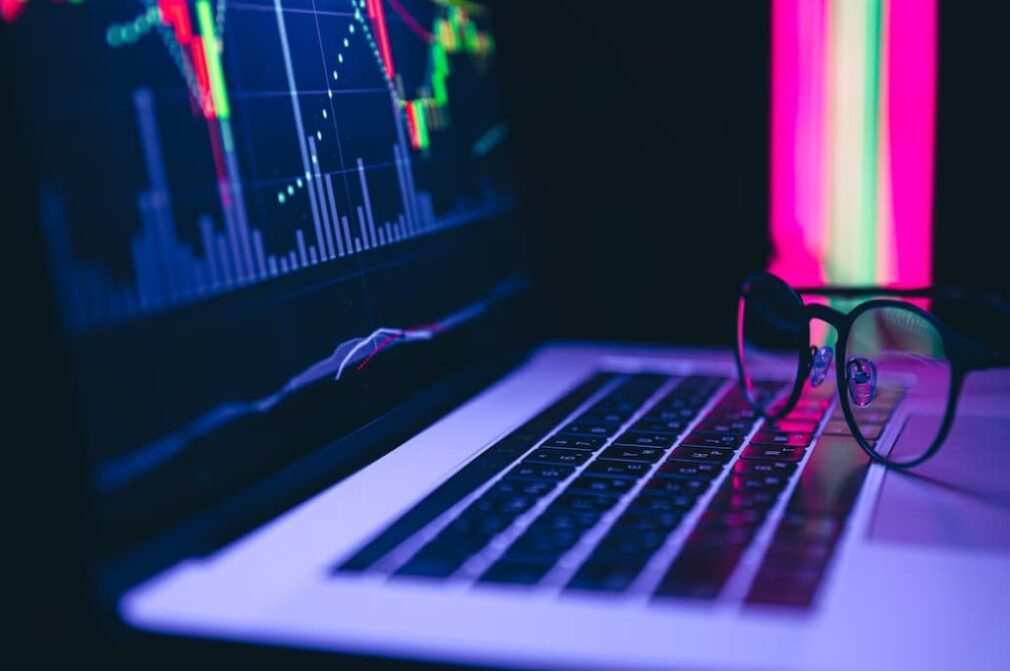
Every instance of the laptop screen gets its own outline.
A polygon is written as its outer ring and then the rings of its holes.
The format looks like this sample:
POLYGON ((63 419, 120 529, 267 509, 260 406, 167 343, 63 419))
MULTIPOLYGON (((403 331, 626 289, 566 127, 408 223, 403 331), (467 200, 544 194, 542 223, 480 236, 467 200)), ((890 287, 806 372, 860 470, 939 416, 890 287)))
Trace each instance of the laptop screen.
POLYGON ((0 4, 14 39, 20 102, 39 176, 38 201, 62 326, 71 347, 93 482, 124 524, 152 509, 199 502, 229 483, 246 481, 361 425, 404 400, 461 357, 435 345, 486 321, 527 286, 507 153, 508 133, 495 86, 496 48, 488 10, 478 3, 410 0, 137 0, 57 2, 16 0, 0 4), (160 501, 129 505, 131 491, 160 501))

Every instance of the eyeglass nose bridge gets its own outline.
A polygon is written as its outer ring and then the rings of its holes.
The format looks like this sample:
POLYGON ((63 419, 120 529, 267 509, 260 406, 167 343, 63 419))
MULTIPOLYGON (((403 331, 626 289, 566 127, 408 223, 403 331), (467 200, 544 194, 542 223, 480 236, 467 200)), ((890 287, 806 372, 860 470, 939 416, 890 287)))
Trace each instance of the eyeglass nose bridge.
POLYGON ((859 356, 852 356, 846 363, 845 376, 847 391, 852 402, 858 407, 868 407, 877 396, 877 367, 871 359, 859 356))
POLYGON ((818 347, 811 345, 811 362, 809 378, 812 387, 819 387, 826 380, 832 363, 834 352, 832 346, 824 346, 818 347))

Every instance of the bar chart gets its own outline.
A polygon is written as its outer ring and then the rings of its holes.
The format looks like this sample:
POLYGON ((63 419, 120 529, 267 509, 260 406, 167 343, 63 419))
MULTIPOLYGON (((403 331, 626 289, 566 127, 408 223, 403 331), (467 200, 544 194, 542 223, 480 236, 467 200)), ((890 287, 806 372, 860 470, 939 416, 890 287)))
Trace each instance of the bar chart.
POLYGON ((333 174, 321 174, 314 136, 305 137, 310 168, 305 177, 314 215, 311 233, 298 228, 288 250, 270 253, 265 250, 261 230, 233 223, 218 233, 209 214, 199 218, 202 252, 177 237, 174 217, 161 158, 161 145, 148 89, 138 89, 133 96, 150 182, 149 188, 136 196, 141 227, 130 243, 137 283, 117 286, 98 264, 75 263, 58 206, 48 208, 44 215, 53 258, 65 259, 59 292, 67 305, 68 327, 80 330, 113 324, 209 298, 338 259, 480 221, 509 211, 515 204, 509 195, 488 194, 481 206, 435 215, 431 194, 415 189, 406 142, 390 148, 401 192, 402 212, 394 220, 375 221, 365 167, 361 159, 356 159, 356 176, 365 200, 351 213, 339 213, 335 204, 333 174))
MULTIPOLYGON (((76 240, 84 224, 55 188, 43 193, 42 212, 64 324, 69 331, 83 333, 114 326, 218 297, 269 281, 502 215, 515 207, 511 194, 488 180, 477 193, 464 198, 453 196, 451 182, 439 195, 416 185, 418 163, 430 162, 436 134, 451 135, 450 110, 454 58, 475 60, 483 67, 494 51, 493 39, 466 12, 453 5, 438 6, 426 18, 430 31, 396 2, 396 25, 389 24, 382 1, 349 0, 343 11, 320 12, 347 29, 343 37, 331 40, 339 49, 324 101, 332 112, 319 119, 320 99, 306 90, 305 80, 313 77, 288 32, 304 37, 299 11, 278 0, 245 6, 218 0, 146 0, 136 21, 112 24, 105 39, 117 54, 159 36, 189 94, 193 115, 205 125, 214 172, 214 201, 200 211, 179 207, 178 166, 172 159, 178 119, 165 120, 167 93, 150 85, 133 86, 128 96, 145 182, 133 196, 135 228, 127 239, 128 264, 113 268, 101 258, 81 256, 76 240), (298 165, 288 184, 273 190, 273 202, 281 208, 256 217, 247 165, 249 131, 241 133, 242 101, 225 60, 225 16, 253 13, 273 21, 256 25, 258 31, 270 30, 278 48, 275 59, 285 87, 275 98, 278 106, 287 101, 298 165), (341 109, 333 95, 355 104, 337 84, 338 70, 348 76, 370 71, 386 100, 387 120, 376 118, 370 123, 391 130, 389 145, 368 146, 368 155, 340 155, 337 126, 324 138, 322 119, 334 122, 341 109), (424 63, 409 94, 402 71, 413 63, 405 57, 394 63, 393 38, 403 41, 404 25, 424 63)), ((324 62, 335 59, 320 38, 320 57, 324 62)), ((367 127, 353 132, 374 135, 377 128, 367 127)), ((263 133, 256 127, 252 141, 263 133)))

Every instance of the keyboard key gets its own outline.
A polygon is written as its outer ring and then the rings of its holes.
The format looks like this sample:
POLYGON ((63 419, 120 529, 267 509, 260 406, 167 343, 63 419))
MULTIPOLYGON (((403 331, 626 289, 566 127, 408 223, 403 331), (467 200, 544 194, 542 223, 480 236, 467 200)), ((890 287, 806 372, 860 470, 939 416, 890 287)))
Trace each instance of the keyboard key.
POLYGON ((570 466, 525 461, 509 471, 509 477, 539 479, 556 481, 563 480, 570 476, 574 469, 570 466))
POLYGON ((749 526, 727 527, 708 526, 695 529, 690 536, 689 543, 692 551, 705 552, 726 552, 741 553, 750 544, 756 533, 756 527, 749 526))
POLYGON ((818 424, 817 422, 782 419, 778 421, 774 422, 767 426, 767 430, 774 431, 810 433, 815 432, 818 424))
POLYGON ((705 419, 695 429, 700 432, 739 435, 745 435, 750 432, 754 422, 747 420, 711 420, 705 419))
POLYGON ((536 521, 533 526, 546 528, 556 532, 575 530, 581 532, 596 524, 602 513, 590 511, 568 509, 560 506, 555 503, 548 508, 536 521))
POLYGON ((805 453, 805 449, 801 448, 788 448, 755 446, 748 446, 740 457, 745 460, 769 460, 785 462, 797 462, 801 460, 805 453))
POLYGON ((788 510, 813 514, 830 514, 844 516, 852 506, 860 489, 870 461, 869 456, 850 438, 829 437, 825 436, 811 455, 802 473, 788 504, 788 510), (843 440, 847 447, 834 447, 843 440))
POLYGON ((578 493, 573 492, 564 494, 555 501, 551 507, 560 510, 567 510, 575 512, 588 512, 601 514, 605 512, 615 505, 618 499, 616 496, 602 496, 578 493))
POLYGON ((505 478, 492 488, 492 491, 498 494, 523 494, 539 498, 545 495, 554 489, 557 483, 550 481, 538 481, 524 480, 512 478, 505 478))
POLYGON ((564 433, 589 435, 594 436, 607 437, 616 433, 620 428, 620 423, 602 423, 580 422, 575 422, 565 427, 562 431, 564 433))
POLYGON ((819 411, 808 412, 795 409, 781 419, 785 421, 819 424, 823 417, 823 412, 818 410, 819 411))
POLYGON ((491 583, 525 585, 533 585, 537 583, 550 571, 551 564, 514 560, 503 558, 496 563, 480 577, 479 583, 491 583))
POLYGON ((750 441, 750 445, 762 445, 792 447, 808 447, 812 440, 812 434, 799 432, 759 432, 752 437, 750 441))
POLYGON ((796 470, 797 466, 796 462, 791 462, 771 460, 745 460, 741 459, 734 464, 733 469, 734 474, 747 475, 773 474, 788 477, 796 470))
POLYGON ((682 432, 688 423, 682 420, 665 420, 643 419, 633 425, 632 429, 636 431, 658 433, 667 433, 676 435, 682 432))
POLYGON ((643 447, 670 448, 676 440, 676 435, 657 433, 651 433, 632 431, 619 436, 615 441, 615 444, 643 447))
POLYGON ((682 446, 673 450, 671 457, 678 460, 698 461, 713 464, 724 464, 732 459, 733 452, 729 450, 712 448, 682 446))
POLYGON ((500 518, 493 515, 476 516, 460 524, 451 524, 423 547, 407 562, 396 571, 396 575, 439 578, 445 578, 456 572, 471 556, 483 548, 497 532, 509 525, 514 517, 500 518), (496 524, 489 524, 492 520, 496 524))
POLYGON ((814 570, 777 569, 771 566, 762 566, 751 588, 746 600, 750 604, 762 604, 795 607, 808 607, 813 603, 817 588, 823 571, 819 568, 814 570))
POLYGON ((591 457, 591 453, 584 451, 549 448, 540 448, 532 453, 523 463, 540 463, 559 464, 576 466, 582 464, 591 457))
POLYGON ((692 407, 668 408, 670 407, 658 407, 645 415, 645 419, 656 421, 673 421, 682 423, 686 425, 697 413, 697 409, 692 407))
POLYGON ((766 553, 763 562, 779 568, 803 569, 820 566, 825 564, 830 560, 834 546, 829 544, 815 544, 796 546, 786 545, 782 546, 773 544, 766 553))
POLYGON ((670 513, 682 513, 693 507, 698 495, 688 492, 682 493, 665 493, 661 496, 656 496, 644 493, 635 499, 628 508, 628 512, 637 515, 646 515, 670 513))
POLYGON ((482 496, 467 509, 482 514, 505 515, 518 516, 534 505, 538 497, 521 494, 504 494, 495 492, 492 490, 482 496))
POLYGON ((734 472, 730 478, 725 481, 724 487, 728 490, 736 492, 743 491, 771 489, 781 490, 787 485, 789 475, 763 474, 739 474, 734 472))
POLYGON ((850 435, 839 436, 833 435, 822 435, 818 441, 816 447, 817 450, 842 450, 851 452, 854 455, 866 455, 856 438, 850 435))
POLYGON ((623 412, 611 409, 606 409, 592 410, 592 409, 579 416, 576 420, 577 423, 610 424, 623 424, 634 412, 623 412))
POLYGON ((601 422, 604 423, 622 423, 636 411, 640 407, 641 403, 637 401, 625 400, 621 400, 614 397, 610 397, 603 400, 594 405, 585 413, 580 417, 580 421, 591 421, 588 419, 583 419, 587 414, 604 415, 611 414, 615 415, 619 418, 611 422, 601 422))
POLYGON ((795 513, 786 515, 779 524, 773 539, 773 544, 781 546, 787 546, 821 544, 833 542, 841 532, 842 524, 840 518, 833 516, 813 516, 795 513))
MULTIPOLYGON (((860 422, 859 426, 861 435, 868 440, 873 441, 878 440, 882 434, 886 424, 875 424, 860 422)), ((846 421, 842 420, 832 420, 826 425, 824 435, 846 436, 850 436, 852 433, 846 421)))
POLYGON ((433 578, 447 578, 458 570, 466 560, 466 555, 458 553, 446 552, 436 546, 428 545, 395 572, 396 576, 426 577, 433 578))
POLYGON ((719 410, 721 409, 714 409, 706 419, 710 421, 728 422, 743 421, 755 422, 758 417, 758 413, 753 408, 747 408, 719 410))
POLYGON ((735 492, 728 490, 721 490, 712 498, 708 510, 732 510, 755 509, 767 510, 774 506, 779 497, 780 492, 776 490, 763 490, 757 491, 735 492))
POLYGON ((669 459, 659 468, 658 472, 676 476, 699 477, 713 478, 719 474, 724 468, 722 465, 695 461, 684 461, 676 459, 669 459))
POLYGON ((541 563, 552 563, 576 544, 584 532, 584 528, 561 530, 555 530, 548 524, 534 523, 520 536, 508 550, 508 556, 516 558, 523 558, 541 563))
MULTIPOLYGON (((863 409, 853 408, 853 413, 860 427, 865 424, 880 425, 886 424, 891 414, 891 409, 863 409)), ((845 421, 845 417, 840 406, 832 415, 831 420, 833 421, 838 420, 845 421)))
POLYGON ((609 532, 612 536, 627 535, 636 538, 650 534, 660 534, 664 537, 681 523, 685 511, 679 510, 664 512, 641 513, 631 510, 620 517, 609 532))
POLYGON ((635 486, 635 480, 627 478, 618 478, 602 476, 586 475, 582 475, 569 485, 566 491, 575 492, 589 493, 601 495, 616 496, 622 495, 635 486))
POLYGON ((619 477, 637 478, 647 474, 652 467, 650 463, 638 462, 607 460, 599 458, 589 464, 586 472, 619 477))
POLYGON ((823 414, 831 403, 831 398, 818 398, 808 395, 802 395, 792 410, 800 413, 823 414))
POLYGON ((682 493, 699 494, 707 490, 710 484, 710 480, 705 478, 691 478, 682 476, 678 477, 664 477, 663 474, 657 474, 653 479, 648 482, 642 492, 653 495, 684 494, 682 493))
POLYGON ((645 558, 649 556, 663 544, 668 534, 668 530, 673 528, 680 520, 674 520, 671 525, 660 531, 647 531, 629 532, 626 527, 615 528, 602 539, 595 549, 592 556, 596 558, 614 559, 645 558))
POLYGON ((764 521, 766 514, 764 510, 756 508, 737 510, 711 510, 704 513, 698 523, 697 529, 715 528, 719 529, 732 528, 754 528, 758 526, 764 521))
POLYGON ((696 432, 687 436, 684 440, 682 444, 686 446, 695 447, 710 447, 724 449, 733 449, 740 446, 742 442, 742 436, 735 434, 701 433, 696 432))
POLYGON ((545 447, 585 450, 593 451, 599 449, 604 443, 605 439, 600 437, 592 437, 563 434, 557 434, 544 443, 545 447))
POLYGON ((471 506, 459 517, 451 522, 440 535, 445 534, 447 538, 451 536, 458 538, 468 537, 481 540, 482 544, 488 542, 496 535, 510 526, 515 519, 516 515, 496 514, 490 514, 478 510, 471 506))
POLYGON ((640 572, 645 563, 645 559, 628 558, 623 561, 616 561, 596 558, 594 557, 582 565, 567 586, 568 589, 611 591, 622 591, 628 588, 640 572))
POLYGON ((846 436, 851 435, 851 431, 845 419, 831 419, 826 424, 823 433, 825 435, 835 435, 846 436))
POLYGON ((665 456, 665 450, 659 448, 643 447, 633 447, 621 445, 617 445, 606 449, 600 456, 604 458, 619 460, 630 460, 648 463, 655 463, 665 456))
POLYGON ((716 597, 735 568, 739 559, 739 553, 731 550, 711 551, 691 549, 690 542, 672 564, 656 592, 656 596, 672 596, 690 598, 711 599, 716 597))

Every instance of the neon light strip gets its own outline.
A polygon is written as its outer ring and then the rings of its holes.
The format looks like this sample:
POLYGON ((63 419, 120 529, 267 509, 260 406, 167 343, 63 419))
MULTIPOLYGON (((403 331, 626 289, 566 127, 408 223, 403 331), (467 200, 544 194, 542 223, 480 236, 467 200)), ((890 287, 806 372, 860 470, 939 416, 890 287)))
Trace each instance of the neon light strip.
POLYGON ((923 285, 930 283, 936 67, 936 0, 773 0, 771 197, 770 226, 775 252, 769 268, 794 283, 823 281, 923 285))
POLYGON ((218 118, 230 118, 230 108, 220 55, 221 51, 221 42, 215 32, 213 12, 209 0, 198 0, 196 6, 210 87, 214 105, 218 118))
POLYGON ((891 16, 891 2, 884 0, 881 15, 881 39, 878 94, 879 99, 876 123, 878 137, 876 163, 880 168, 877 172, 875 213, 876 221, 876 238, 872 242, 876 250, 874 276, 876 283, 891 285, 896 281, 897 253, 897 243, 894 236, 892 190, 891 159, 889 123, 890 93, 889 52, 891 16))
POLYGON ((383 64, 387 76, 390 80, 394 79, 396 75, 388 36, 388 32, 382 4, 382 0, 368 0, 367 9, 369 18, 372 19, 376 27, 377 39, 383 64))

